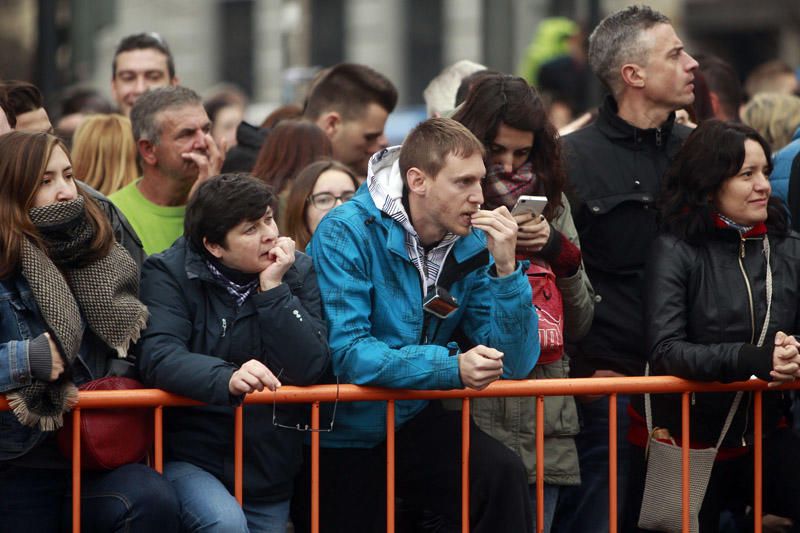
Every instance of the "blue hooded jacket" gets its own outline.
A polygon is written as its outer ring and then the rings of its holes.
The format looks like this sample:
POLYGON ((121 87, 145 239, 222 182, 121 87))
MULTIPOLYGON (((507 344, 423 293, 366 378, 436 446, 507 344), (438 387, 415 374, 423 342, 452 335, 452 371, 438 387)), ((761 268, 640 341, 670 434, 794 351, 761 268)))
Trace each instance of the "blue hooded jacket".
MULTIPOLYGON (((458 310, 445 319, 430 317, 424 332, 423 290, 420 273, 409 257, 405 244, 407 230, 401 220, 406 214, 390 216, 375 204, 386 205, 364 184, 354 199, 334 209, 324 217, 313 236, 311 251, 327 318, 333 370, 342 383, 423 390, 462 388, 455 346, 450 342, 458 326, 473 343, 489 346, 503 352, 504 378, 519 380, 528 376, 539 356, 537 319, 523 261, 513 274, 500 278, 492 274, 493 265, 484 265, 467 273, 452 284, 449 291, 459 304, 458 310)), ((386 439, 385 402, 342 403, 337 408, 334 432, 322 434, 322 445, 328 447, 373 447, 386 439)), ((370 162, 369 184, 380 181, 383 189, 397 193, 403 188, 398 164, 399 146, 375 154, 370 162)), ((474 228, 469 235, 457 239, 449 250, 458 265, 486 251, 486 236, 474 228)), ((427 401, 396 401, 396 429, 423 410, 427 401)))

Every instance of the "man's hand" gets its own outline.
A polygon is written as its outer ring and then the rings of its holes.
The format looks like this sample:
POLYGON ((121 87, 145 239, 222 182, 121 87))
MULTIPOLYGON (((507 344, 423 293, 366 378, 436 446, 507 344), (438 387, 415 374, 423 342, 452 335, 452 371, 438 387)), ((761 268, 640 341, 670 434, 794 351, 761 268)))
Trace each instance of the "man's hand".
POLYGON ((242 365, 231 377, 228 385, 230 394, 237 396, 250 393, 256 391, 262 391, 265 387, 271 391, 277 390, 281 385, 280 381, 276 377, 264 364, 257 360, 251 359, 242 365))
POLYGON ((458 359, 460 377, 465 386, 477 390, 481 390, 487 387, 491 383, 501 377, 503 370, 503 353, 491 348, 481 345, 479 345, 466 352, 459 354, 458 359))
POLYGON ((774 379, 769 384, 770 387, 774 387, 786 382, 791 382, 800 376, 800 343, 792 336, 786 335, 783 331, 776 332, 772 357, 772 364, 773 368, 769 375, 774 379))
POLYGON ((278 237, 276 244, 269 252, 272 261, 268 267, 259 274, 260 289, 262 292, 276 287, 282 283, 282 279, 284 275, 295 261, 295 243, 290 237, 278 237))
POLYGON ((546 244, 550 236, 550 225, 542 215, 536 215, 532 213, 525 213, 514 216, 518 226, 518 231, 516 248, 520 252, 529 254, 540 251, 546 244))
POLYGON ((488 238, 487 247, 494 259, 498 277, 504 277, 514 272, 516 266, 515 251, 518 227, 514 218, 504 205, 491 211, 481 209, 472 215, 471 222, 473 226, 486 232, 488 238))
POLYGON ((188 197, 191 197, 194 192, 199 186, 210 178, 219 174, 222 167, 227 149, 226 140, 222 140, 222 144, 219 148, 211 135, 207 133, 205 139, 207 145, 207 149, 206 153, 193 152, 187 152, 180 155, 184 160, 193 162, 199 169, 197 178, 191 188, 188 197))
POLYGON ((55 342, 49 332, 45 332, 44 334, 48 341, 51 355, 51 371, 49 379, 50 383, 56 381, 63 373, 65 369, 64 360, 55 342))

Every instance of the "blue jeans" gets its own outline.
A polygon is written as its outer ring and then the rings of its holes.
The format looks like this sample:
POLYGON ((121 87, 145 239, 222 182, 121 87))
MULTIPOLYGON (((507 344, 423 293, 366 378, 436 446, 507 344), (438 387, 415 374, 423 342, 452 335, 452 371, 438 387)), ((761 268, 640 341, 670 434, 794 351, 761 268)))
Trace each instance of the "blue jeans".
MULTIPOLYGON (((564 487, 559 485, 554 485, 545 483, 543 487, 544 517, 544 522, 543 533, 550 533, 556 509, 559 499, 559 494, 564 487)), ((536 483, 530 485, 531 504, 534 516, 534 530, 536 530, 536 483)))
MULTIPOLYGON (((108 532, 117 531, 149 533, 179 531, 177 498, 171 487, 157 472, 142 464, 129 464, 108 472, 83 472, 82 477, 81 504, 81 532, 108 532)), ((0 532, 30 533, 67 531, 71 520, 71 471, 65 470, 26 468, 0 464, 0 532)))
POLYGON ((164 475, 173 485, 180 501, 180 516, 184 529, 189 532, 218 532, 285 533, 288 520, 290 501, 254 504, 245 502, 243 509, 235 498, 217 478, 203 469, 191 463, 179 461, 165 463, 164 475))
MULTIPOLYGON (((562 487, 553 524, 553 531, 559 533, 582 533, 590 531, 598 533, 608 532, 608 493, 609 487, 608 464, 608 433, 609 421, 607 396, 587 403, 577 402, 578 411, 581 423, 581 429, 575 440, 579 458, 581 478, 582 482, 580 486, 562 487)), ((618 505, 617 510, 618 524, 622 524, 625 498, 630 447, 627 440, 629 417, 627 410, 630 399, 627 395, 618 395, 617 400, 618 426, 617 437, 618 452, 617 489, 618 505)))

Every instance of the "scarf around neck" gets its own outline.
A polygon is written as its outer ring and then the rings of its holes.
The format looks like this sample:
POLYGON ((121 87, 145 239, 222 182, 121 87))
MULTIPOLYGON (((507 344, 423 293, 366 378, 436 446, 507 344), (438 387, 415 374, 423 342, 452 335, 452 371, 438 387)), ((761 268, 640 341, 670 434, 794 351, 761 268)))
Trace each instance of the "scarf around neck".
POLYGON ((502 165, 490 165, 484 183, 484 208, 491 210, 504 205, 511 210, 520 196, 526 194, 534 194, 537 183, 537 178, 532 169, 532 163, 528 161, 512 172, 508 173, 504 172, 502 165))
MULTIPOLYGON (((46 251, 25 238, 21 252, 21 273, 28 283, 47 327, 65 360, 65 367, 70 368, 79 351, 84 332, 84 322, 105 344, 114 349, 120 358, 126 357, 129 345, 137 340, 147 321, 147 308, 138 300, 139 272, 136 263, 122 246, 115 242, 108 254, 100 258, 92 258, 86 253, 95 233, 85 214, 84 198, 80 196, 73 200, 30 209, 29 216, 43 238, 46 251)), ((57 381, 49 382, 34 379, 31 384, 7 394, 7 399, 15 415, 22 424, 48 432, 63 426, 63 414, 71 409, 77 401, 77 389, 66 371, 57 381)))

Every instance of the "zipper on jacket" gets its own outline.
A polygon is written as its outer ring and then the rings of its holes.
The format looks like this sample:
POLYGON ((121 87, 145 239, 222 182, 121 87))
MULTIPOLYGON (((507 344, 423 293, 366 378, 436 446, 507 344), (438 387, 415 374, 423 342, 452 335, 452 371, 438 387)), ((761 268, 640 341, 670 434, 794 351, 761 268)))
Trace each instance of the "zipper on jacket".
POLYGON ((221 321, 222 328, 222 332, 221 337, 225 337, 227 328, 227 322, 226 318, 222 318, 221 321))
MULTIPOLYGON (((754 304, 751 286, 742 260, 745 256, 745 247, 746 239, 741 238, 740 243, 740 252, 738 260, 739 266, 744 279, 747 291, 751 323, 751 344, 755 343, 755 327, 754 304)), ((745 423, 742 431, 741 438, 742 446, 746 446, 746 441, 745 437, 749 423, 749 410, 752 396, 749 392, 747 395, 748 399, 745 411, 745 423)))
POLYGON ((740 244, 740 255, 738 259, 739 267, 744 279, 747 291, 750 314, 751 328, 751 339, 750 343, 753 344, 755 340, 755 322, 753 298, 751 286, 744 267, 742 259, 745 257, 745 239, 741 239, 740 244))
POLYGON ((661 146, 662 142, 662 132, 661 128, 656 128, 655 132, 656 140, 656 144, 657 146, 661 146))

